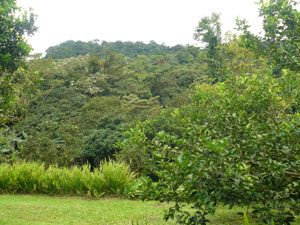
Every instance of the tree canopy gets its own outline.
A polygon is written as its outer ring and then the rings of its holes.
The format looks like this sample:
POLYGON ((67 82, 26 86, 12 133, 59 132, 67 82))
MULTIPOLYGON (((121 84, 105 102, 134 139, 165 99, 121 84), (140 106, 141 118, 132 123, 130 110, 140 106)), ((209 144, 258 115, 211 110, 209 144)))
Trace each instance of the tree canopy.
POLYGON ((97 40, 87 42, 79 41, 74 41, 70 40, 55 46, 49 47, 46 51, 46 58, 61 59, 73 57, 81 55, 85 55, 89 53, 96 53, 101 51, 105 49, 110 49, 117 53, 120 53, 126 56, 131 57, 136 57, 139 55, 144 55, 148 56, 153 55, 165 55, 169 53, 174 53, 178 52, 184 48, 183 46, 177 45, 173 47, 169 47, 164 45, 160 45, 153 41, 147 44, 140 42, 120 42, 122 41, 110 42, 102 41, 101 43, 97 40))
POLYGON ((299 71, 300 67, 299 61, 300 59, 300 19, 300 12, 296 9, 297 1, 293 0, 272 0, 268 1, 260 0, 259 3, 260 7, 259 16, 263 18, 263 24, 264 36, 253 35, 249 30, 249 26, 245 20, 237 20, 239 28, 243 33, 242 39, 243 38, 247 47, 253 49, 259 54, 264 56, 268 59, 271 66, 274 67, 274 74, 280 75, 282 69, 290 69, 294 71, 299 71))
POLYGON ((2 75, 4 71, 8 71, 10 73, 14 72, 21 64, 24 56, 28 55, 31 49, 31 47, 27 44, 26 39, 26 35, 28 36, 33 35, 37 28, 34 24, 35 22, 35 15, 31 12, 29 13, 16 6, 16 0, 7 0, 0 2, 0 75, 2 75))

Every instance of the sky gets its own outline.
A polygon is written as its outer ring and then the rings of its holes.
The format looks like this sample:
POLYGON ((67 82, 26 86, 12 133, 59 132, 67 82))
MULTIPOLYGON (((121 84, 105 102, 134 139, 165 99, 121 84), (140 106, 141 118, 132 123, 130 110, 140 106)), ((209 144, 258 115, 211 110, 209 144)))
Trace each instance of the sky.
POLYGON ((142 41, 146 43, 152 40, 160 44, 171 46, 178 44, 187 45, 197 45, 197 43, 193 38, 194 31, 200 19, 205 16, 210 16, 212 12, 221 13, 222 32, 232 31, 235 26, 235 17, 246 18, 252 26, 252 31, 258 33, 261 29, 261 20, 258 16, 258 7, 253 0, 143 0, 16 0, 19 6, 27 8, 31 7, 34 13, 38 16, 36 24, 39 28, 38 32, 32 37, 28 39, 33 48, 35 53, 44 53, 47 48, 61 43, 68 40, 80 41, 87 41, 98 39, 101 41, 142 41))

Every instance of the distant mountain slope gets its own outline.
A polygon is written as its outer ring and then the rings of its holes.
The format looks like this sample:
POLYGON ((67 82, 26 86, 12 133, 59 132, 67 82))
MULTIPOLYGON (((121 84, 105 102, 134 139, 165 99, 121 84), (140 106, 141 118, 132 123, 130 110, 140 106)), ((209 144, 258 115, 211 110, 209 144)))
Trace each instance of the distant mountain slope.
POLYGON ((81 55, 85 55, 89 53, 95 53, 107 48, 113 50, 118 53, 121 53, 129 57, 135 57, 138 55, 147 55, 145 56, 154 55, 164 55, 172 53, 176 53, 184 49, 184 47, 180 45, 177 45, 173 47, 158 44, 152 40, 150 43, 146 44, 142 42, 123 42, 119 41, 113 42, 108 42, 104 41, 100 44, 97 40, 86 42, 69 40, 58 45, 49 47, 46 51, 46 55, 45 58, 61 59, 73 57, 81 55))

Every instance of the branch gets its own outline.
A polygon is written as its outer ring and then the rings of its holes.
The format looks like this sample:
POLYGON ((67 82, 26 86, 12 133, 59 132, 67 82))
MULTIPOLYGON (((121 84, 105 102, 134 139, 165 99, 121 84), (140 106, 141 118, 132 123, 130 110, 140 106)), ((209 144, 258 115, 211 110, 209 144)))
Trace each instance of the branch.
POLYGON ((10 128, 5 124, 1 122, 0 123, 0 124, 6 128, 6 129, 10 130, 10 128))
POLYGON ((300 177, 300 173, 293 172, 287 171, 285 171, 282 173, 293 176, 300 177))

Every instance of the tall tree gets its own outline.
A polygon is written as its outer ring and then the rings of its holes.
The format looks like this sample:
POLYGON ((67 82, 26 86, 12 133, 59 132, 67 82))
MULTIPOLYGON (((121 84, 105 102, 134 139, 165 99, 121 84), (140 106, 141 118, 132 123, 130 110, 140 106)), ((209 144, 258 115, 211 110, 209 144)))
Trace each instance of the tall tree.
POLYGON ((24 11, 16 5, 16 0, 6 0, 0 2, 0 114, 0 121, 3 125, 6 119, 1 117, 7 113, 5 111, 13 105, 14 105, 16 98, 16 91, 15 86, 26 83, 24 81, 28 80, 28 75, 24 71, 13 74, 16 70, 22 66, 24 57, 28 55, 31 49, 25 38, 26 35, 29 36, 33 34, 37 29, 34 24, 35 20, 34 14, 24 11))
POLYGON ((259 14, 263 19, 263 24, 264 36, 253 35, 248 28, 250 27, 245 20, 238 20, 237 23, 239 30, 243 31, 243 38, 247 47, 255 50, 260 55, 267 57, 271 66, 272 66, 274 75, 280 75, 282 69, 289 69, 295 71, 299 71, 300 67, 300 12, 296 9, 297 1, 293 0, 260 0, 259 3, 260 7, 259 14))
POLYGON ((2 75, 4 71, 13 72, 19 67, 22 62, 23 57, 28 55, 31 49, 27 43, 25 37, 27 35, 31 35, 38 29, 34 24, 35 20, 35 16, 32 12, 28 13, 29 12, 24 11, 16 5, 16 0, 6 0, 0 2, 0 75, 2 75))
POLYGON ((14 133, 10 127, 25 116, 26 108, 29 104, 29 100, 32 99, 37 82, 39 79, 39 73, 30 73, 23 68, 24 62, 24 57, 28 55, 31 49, 30 45, 26 41, 25 37, 33 34, 37 29, 35 25, 34 26, 35 18, 33 13, 25 11, 17 6, 16 0, 2 0, 0 3, 0 162, 4 160, 8 161, 16 157, 17 152, 14 148, 15 143, 20 141, 20 139, 15 137, 14 133))
POLYGON ((215 80, 219 80, 220 78, 220 70, 222 66, 222 60, 218 51, 218 46, 222 45, 221 44, 221 31, 220 14, 214 13, 209 17, 203 17, 199 22, 194 34, 194 39, 200 41, 204 42, 206 44, 207 54, 207 60, 209 68, 209 76, 215 80))
POLYGON ((6 0, 0 2, 0 122, 2 126, 10 122, 15 121, 16 114, 20 114, 21 109, 17 109, 16 102, 24 102, 24 98, 27 93, 31 93, 32 88, 31 84, 35 83, 35 77, 31 75, 24 70, 20 69, 24 62, 24 56, 28 55, 31 49, 29 45, 26 41, 25 36, 31 36, 37 29, 34 24, 35 20, 35 16, 30 12, 28 15, 27 11, 24 11, 16 5, 16 0, 6 0))

